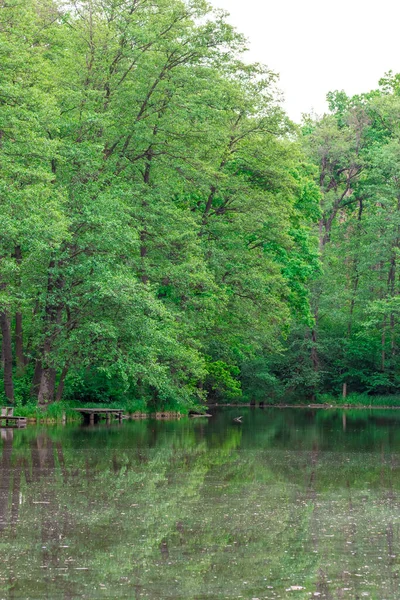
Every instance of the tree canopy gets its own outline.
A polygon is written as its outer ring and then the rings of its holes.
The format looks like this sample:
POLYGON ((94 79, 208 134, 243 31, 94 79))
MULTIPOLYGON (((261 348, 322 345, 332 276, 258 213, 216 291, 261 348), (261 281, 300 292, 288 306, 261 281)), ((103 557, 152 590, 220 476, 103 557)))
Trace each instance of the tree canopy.
POLYGON ((99 400, 124 399, 156 406, 189 406, 209 398, 239 398, 246 391, 245 376, 267 355, 280 355, 292 322, 311 324, 308 283, 318 269, 317 245, 313 225, 319 217, 320 192, 314 180, 314 170, 280 105, 275 74, 262 65, 242 62, 246 40, 226 22, 225 15, 202 0, 89 0, 66 2, 47 0, 9 0, 0 4, 0 49, 1 57, 0 114, 1 172, 0 307, 5 395, 10 402, 37 398, 40 407, 65 397, 99 400))

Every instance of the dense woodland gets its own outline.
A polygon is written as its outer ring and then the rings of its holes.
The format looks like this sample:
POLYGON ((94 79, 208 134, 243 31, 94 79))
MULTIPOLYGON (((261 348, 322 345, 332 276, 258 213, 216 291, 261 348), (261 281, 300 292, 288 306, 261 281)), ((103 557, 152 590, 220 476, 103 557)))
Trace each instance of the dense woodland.
POLYGON ((301 125, 292 124, 282 109, 277 76, 266 67, 245 62, 246 40, 203 0, 0 0, 0 311, 4 400, 16 404, 36 402, 42 407, 61 399, 91 402, 119 401, 133 408, 189 408, 203 402, 267 401, 353 392, 388 394, 400 392, 399 322, 400 310, 398 263, 400 248, 400 76, 388 74, 375 91, 349 99, 343 91, 329 94, 330 114, 305 117, 301 125))

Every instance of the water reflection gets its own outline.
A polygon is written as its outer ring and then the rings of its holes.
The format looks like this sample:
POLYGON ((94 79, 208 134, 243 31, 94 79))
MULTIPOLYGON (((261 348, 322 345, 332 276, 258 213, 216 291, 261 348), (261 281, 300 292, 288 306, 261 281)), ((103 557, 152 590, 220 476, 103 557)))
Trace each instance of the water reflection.
POLYGON ((227 409, 215 412, 212 419, 174 422, 129 422, 120 427, 95 427, 33 428, 1 431, 0 480, 0 598, 129 598, 171 599, 280 598, 399 598, 400 412, 227 409), (242 425, 233 419, 243 414, 242 425))

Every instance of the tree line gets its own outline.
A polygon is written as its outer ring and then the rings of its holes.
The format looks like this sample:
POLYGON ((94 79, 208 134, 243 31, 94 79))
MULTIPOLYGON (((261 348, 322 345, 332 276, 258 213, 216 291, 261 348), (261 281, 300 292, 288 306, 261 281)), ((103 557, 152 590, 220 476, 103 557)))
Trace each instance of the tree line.
POLYGON ((396 391, 397 380, 398 277, 396 272, 400 230, 397 172, 398 142, 398 77, 389 74, 378 90, 352 99, 339 92, 329 95, 331 112, 322 118, 306 117, 301 127, 294 126, 283 111, 275 73, 262 65, 245 62, 246 40, 226 22, 226 16, 202 0, 0 0, 0 311, 4 400, 25 403, 32 399, 42 407, 62 399, 128 402, 137 407, 188 407, 210 399, 218 402, 343 390, 396 391))
POLYGON ((309 117, 304 119, 301 133, 306 153, 318 168, 318 183, 321 193, 321 213, 318 230, 321 270, 310 286, 314 324, 309 332, 296 327, 290 338, 288 355, 276 368, 289 374, 285 384, 312 396, 316 391, 345 396, 352 392, 367 394, 398 394, 400 390, 400 302, 399 269, 400 247, 400 76, 389 72, 381 80, 376 90, 351 97, 341 91, 328 94, 329 114, 317 119, 309 117))

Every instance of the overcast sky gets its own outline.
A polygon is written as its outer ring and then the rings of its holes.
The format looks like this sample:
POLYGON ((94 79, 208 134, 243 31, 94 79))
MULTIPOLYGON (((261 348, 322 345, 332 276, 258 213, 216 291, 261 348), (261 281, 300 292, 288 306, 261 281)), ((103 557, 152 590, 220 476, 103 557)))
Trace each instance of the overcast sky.
POLYGON ((286 98, 286 108, 292 119, 299 121, 302 112, 310 112, 313 108, 319 115, 327 109, 325 98, 327 91, 344 89, 350 95, 376 88, 379 79, 388 71, 400 72, 400 2, 396 0, 382 0, 372 2, 368 0, 336 0, 329 2, 322 0, 211 0, 213 5, 231 12, 229 21, 247 36, 251 50, 250 55, 251 60, 262 62, 280 74, 280 86, 286 98))

